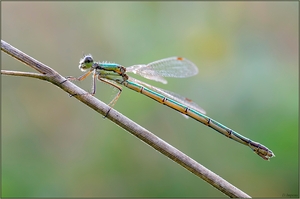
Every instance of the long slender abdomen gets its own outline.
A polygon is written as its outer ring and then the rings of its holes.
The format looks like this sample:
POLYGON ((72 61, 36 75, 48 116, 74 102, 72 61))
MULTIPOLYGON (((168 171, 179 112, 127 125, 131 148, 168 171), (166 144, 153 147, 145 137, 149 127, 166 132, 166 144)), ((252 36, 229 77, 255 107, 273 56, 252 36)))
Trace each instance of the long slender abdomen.
POLYGON ((178 102, 168 98, 141 85, 127 80, 121 84, 135 91, 143 94, 154 100, 167 106, 200 122, 212 128, 223 135, 240 143, 250 147, 254 152, 264 159, 267 160, 270 158, 275 156, 271 150, 266 147, 243 136, 214 120, 205 115, 178 102))

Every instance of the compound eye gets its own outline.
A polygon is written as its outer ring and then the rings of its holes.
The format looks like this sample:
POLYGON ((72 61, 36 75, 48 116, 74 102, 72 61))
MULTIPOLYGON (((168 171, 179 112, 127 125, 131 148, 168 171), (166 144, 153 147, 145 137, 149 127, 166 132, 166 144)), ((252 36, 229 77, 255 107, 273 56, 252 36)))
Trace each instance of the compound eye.
POLYGON ((85 57, 83 62, 89 64, 87 63, 92 63, 94 61, 92 57, 93 56, 87 56, 85 57))
POLYGON ((93 62, 93 61, 92 57, 86 57, 84 63, 89 63, 93 62))

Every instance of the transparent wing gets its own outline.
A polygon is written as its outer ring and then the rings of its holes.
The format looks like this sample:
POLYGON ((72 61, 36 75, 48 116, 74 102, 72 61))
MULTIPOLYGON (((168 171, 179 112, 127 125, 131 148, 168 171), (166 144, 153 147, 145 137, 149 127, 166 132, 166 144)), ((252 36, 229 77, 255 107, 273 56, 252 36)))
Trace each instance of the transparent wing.
MULTIPOLYGON (((174 93, 170 91, 164 90, 163 89, 152 86, 144 82, 138 80, 131 77, 129 77, 129 80, 135 82, 144 86, 152 90, 165 96, 166 97, 176 101, 183 104, 184 105, 188 106, 188 107, 193 109, 203 114, 206 114, 206 111, 203 109, 201 107, 191 100, 185 97, 181 96, 178 94, 174 93)), ((187 118, 189 117, 183 114, 182 115, 187 118)))
POLYGON ((168 77, 183 78, 193 76, 197 74, 198 73, 198 69, 195 64, 188 60, 184 58, 180 57, 169 57, 171 58, 167 58, 156 61, 150 63, 145 65, 146 64, 134 65, 126 68, 126 72, 131 72, 135 74, 139 74, 145 78, 160 82, 165 84, 168 82, 162 77, 168 77))

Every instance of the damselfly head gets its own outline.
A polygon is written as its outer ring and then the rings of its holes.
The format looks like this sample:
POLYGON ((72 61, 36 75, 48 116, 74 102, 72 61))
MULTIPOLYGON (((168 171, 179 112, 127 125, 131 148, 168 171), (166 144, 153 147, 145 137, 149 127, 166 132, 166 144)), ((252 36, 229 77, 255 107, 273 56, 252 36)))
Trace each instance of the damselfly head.
POLYGON ((93 62, 93 58, 91 54, 87 54, 89 55, 84 55, 84 57, 80 59, 79 65, 79 69, 82 71, 85 71, 89 69, 93 66, 94 60, 93 62))

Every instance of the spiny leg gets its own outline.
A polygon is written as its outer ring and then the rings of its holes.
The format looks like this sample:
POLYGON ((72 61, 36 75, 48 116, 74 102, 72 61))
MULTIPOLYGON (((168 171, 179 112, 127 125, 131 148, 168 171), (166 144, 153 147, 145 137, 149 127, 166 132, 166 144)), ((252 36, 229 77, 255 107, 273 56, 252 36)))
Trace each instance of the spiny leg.
POLYGON ((91 74, 94 70, 95 69, 91 70, 84 74, 78 77, 75 77, 71 76, 65 77, 70 81, 82 81, 83 80, 91 74))
POLYGON ((111 82, 107 81, 104 79, 103 79, 99 76, 98 75, 98 79, 103 82, 108 84, 118 89, 119 90, 117 94, 114 98, 108 105, 109 107, 110 105, 110 108, 107 112, 103 118, 106 118, 108 114, 112 108, 115 104, 118 99, 119 98, 122 91, 122 88, 119 86, 111 82))
POLYGON ((89 75, 90 75, 91 71, 90 71, 86 73, 77 78, 77 77, 70 76, 64 77, 67 79, 63 81, 60 83, 62 84, 69 80, 70 81, 80 81, 84 79, 89 75))
MULTIPOLYGON (((71 76, 65 77, 70 81, 81 81, 85 79, 87 77, 93 72, 95 71, 93 70, 95 69, 91 70, 84 74, 78 77, 75 77, 71 76)), ((93 88, 92 88, 93 90, 91 94, 94 95, 95 93, 95 83, 93 83, 93 88)), ((70 95, 70 97, 77 95, 78 94, 73 94, 75 95, 70 95)), ((87 95, 88 94, 83 94, 83 95, 87 95)), ((95 78, 94 76, 93 78, 95 78)), ((91 93, 87 93, 89 94, 91 93)))
POLYGON ((92 73, 90 72, 94 72, 93 75, 92 82, 92 86, 91 93, 82 94, 85 95, 92 94, 90 95, 94 96, 96 92, 96 77, 97 75, 95 70, 92 70, 87 73, 77 78, 78 81, 82 81, 83 80, 88 76, 92 73))
POLYGON ((92 80, 93 78, 92 83, 92 88, 91 95, 92 93, 93 97, 96 92, 96 77, 98 75, 94 72, 93 76, 92 80))
POLYGON ((112 86, 118 89, 119 90, 116 96, 111 101, 108 105, 112 107, 113 107, 120 96, 122 91, 122 87, 119 86, 100 77, 98 77, 99 80, 112 86))

